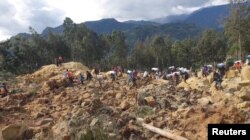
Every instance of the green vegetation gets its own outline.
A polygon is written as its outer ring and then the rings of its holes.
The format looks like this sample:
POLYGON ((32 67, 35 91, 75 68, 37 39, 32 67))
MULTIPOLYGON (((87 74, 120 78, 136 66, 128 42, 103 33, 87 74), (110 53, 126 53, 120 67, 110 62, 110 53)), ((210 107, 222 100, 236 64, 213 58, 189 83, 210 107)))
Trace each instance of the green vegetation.
POLYGON ((139 106, 137 109, 136 114, 137 116, 142 118, 150 116, 154 114, 153 108, 152 108, 148 106, 139 106))
POLYGON ((31 72, 43 65, 54 63, 54 59, 59 56, 63 56, 66 61, 76 61, 81 62, 91 68, 98 65, 103 71, 111 68, 115 65, 119 65, 125 68, 134 68, 145 69, 151 67, 159 67, 163 69, 172 65, 178 66, 191 67, 197 67, 205 63, 216 63, 224 61, 227 56, 231 56, 228 58, 239 59, 250 53, 250 8, 246 5, 238 5, 230 11, 232 12, 228 19, 225 20, 225 25, 224 32, 219 32, 212 29, 205 30, 198 36, 194 32, 201 32, 193 26, 185 24, 166 24, 159 29, 155 26, 145 26, 144 29, 140 28, 136 28, 133 32, 129 32, 113 31, 111 35, 107 34, 98 35, 89 29, 83 24, 76 24, 69 18, 65 18, 63 25, 64 30, 63 34, 54 34, 50 32, 48 37, 41 37, 31 26, 29 31, 33 34, 31 38, 25 38, 20 36, 16 36, 5 42, 0 43, 0 71, 7 71, 12 73, 19 74, 31 72))
POLYGON ((112 140, 112 139, 104 130, 100 129, 97 129, 97 128, 93 130, 89 129, 86 131, 86 133, 79 135, 81 136, 77 139, 79 140, 112 140))

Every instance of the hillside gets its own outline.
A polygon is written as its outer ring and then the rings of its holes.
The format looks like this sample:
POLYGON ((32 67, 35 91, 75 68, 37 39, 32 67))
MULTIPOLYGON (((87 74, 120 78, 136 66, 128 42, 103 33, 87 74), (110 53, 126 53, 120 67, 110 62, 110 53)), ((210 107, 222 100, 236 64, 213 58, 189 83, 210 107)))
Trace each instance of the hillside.
POLYGON ((225 18, 228 17, 230 10, 230 5, 220 5, 222 6, 217 6, 205 8, 199 10, 194 12, 187 17, 184 21, 185 22, 189 23, 193 23, 197 25, 198 26, 206 28, 223 28, 223 23, 225 18))
MULTIPOLYGON (((69 69, 76 77, 80 72, 84 73, 88 68, 79 63, 72 62, 64 63, 61 68, 54 65, 42 66, 39 70, 31 74, 18 77, 9 82, 9 89, 12 94, 4 98, 0 98, 0 128, 1 130, 0 139, 10 140, 13 139, 33 139, 37 140, 46 139, 85 139, 91 137, 102 137, 110 139, 167 139, 162 136, 146 129, 141 124, 141 117, 143 123, 163 130, 172 134, 190 139, 206 140, 207 136, 207 124, 212 123, 246 123, 250 121, 249 111, 249 85, 242 81, 239 75, 232 69, 223 82, 224 91, 218 91, 214 89, 213 84, 209 83, 210 76, 206 78, 198 77, 192 77, 188 79, 187 83, 181 82, 178 86, 174 86, 172 82, 167 80, 150 78, 146 80, 141 79, 137 81, 137 88, 126 84, 127 76, 125 73, 120 75, 115 82, 112 82, 109 74, 105 72, 100 73, 104 76, 101 86, 95 77, 90 81, 84 81, 83 86, 76 81, 73 85, 68 86, 68 80, 63 78, 64 69, 69 69)), ((250 72, 250 66, 244 66, 241 77, 250 72)))
POLYGON ((160 18, 149 20, 151 21, 163 24, 168 23, 177 22, 192 23, 203 28, 217 28, 215 29, 223 28, 223 22, 226 17, 228 17, 230 10, 230 5, 228 4, 226 5, 215 6, 203 8, 193 12, 189 14, 176 15, 172 15, 160 18))
POLYGON ((198 37, 201 33, 203 29, 193 24, 184 23, 178 22, 180 23, 171 23, 165 24, 158 26, 148 26, 140 27, 130 30, 126 32, 125 33, 128 44, 134 44, 137 40, 141 40, 144 41, 147 37, 151 37, 155 35, 163 35, 168 36, 174 40, 180 40, 191 37, 193 38, 198 37))
MULTIPOLYGON (((132 20, 128 21, 120 22, 113 18, 97 20, 98 21, 88 21, 83 23, 90 29, 98 34, 111 34, 115 30, 127 32, 131 32, 130 34, 138 34, 135 32, 141 32, 149 33, 149 37, 152 34, 167 34, 172 35, 176 30, 168 32, 170 28, 172 28, 173 24, 177 23, 179 27, 182 25, 184 26, 180 28, 187 28, 189 31, 194 29, 188 29, 188 24, 193 24, 200 28, 212 28, 219 29, 223 28, 223 22, 224 18, 228 16, 230 9, 230 5, 223 5, 219 6, 216 6, 204 8, 196 11, 188 15, 187 14, 179 15, 173 15, 161 18, 154 19, 147 21, 134 21, 132 20), (150 30, 148 31, 142 31, 144 30, 150 30), (179 23, 182 22, 182 24, 179 23)), ((56 34, 63 34, 63 26, 61 25, 53 28, 52 27, 48 27, 43 30, 41 34, 43 37, 47 37, 50 31, 56 34)), ((185 37, 186 33, 178 33, 182 35, 176 35, 174 34, 173 38, 178 39, 189 36, 189 34, 185 37)), ((27 38, 30 38, 30 35, 25 33, 21 33, 17 35, 27 38)), ((145 38, 144 33, 136 39, 145 38)), ((130 35, 128 38, 132 38, 130 35)), ((192 30, 191 33, 192 35, 192 30)), ((134 41, 129 41, 132 42, 134 41)))
POLYGON ((89 21, 84 23, 88 28, 99 34, 111 34, 113 30, 125 31, 138 27, 144 26, 147 25, 159 25, 156 23, 144 21, 132 21, 120 22, 114 19, 101 19, 103 20, 93 21, 89 21))

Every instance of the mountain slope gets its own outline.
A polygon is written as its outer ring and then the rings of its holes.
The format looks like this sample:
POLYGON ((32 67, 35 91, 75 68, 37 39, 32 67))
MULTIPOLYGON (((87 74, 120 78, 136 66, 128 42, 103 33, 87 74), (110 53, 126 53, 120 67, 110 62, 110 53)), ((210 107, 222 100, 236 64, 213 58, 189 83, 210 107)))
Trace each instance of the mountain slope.
POLYGON ((163 24, 169 23, 176 22, 184 21, 189 15, 187 14, 183 14, 179 15, 172 15, 164 17, 154 19, 150 20, 150 21, 163 24))
POLYGON ((110 19, 104 19, 96 21, 91 21, 85 22, 85 25, 90 29, 94 31, 99 34, 109 34, 113 32, 111 31, 117 30, 124 31, 135 28, 136 27, 148 25, 159 25, 156 23, 144 21, 134 21, 120 22, 112 18, 110 19))
POLYGON ((186 20, 184 20, 184 22, 191 23, 193 23, 199 26, 207 28, 222 28, 223 26, 223 20, 227 17, 229 16, 230 9, 230 5, 220 5, 222 6, 217 6, 200 9, 201 10, 196 11, 188 16, 186 20))
POLYGON ((164 24, 160 26, 146 26, 140 27, 130 30, 126 32, 125 33, 127 41, 128 44, 131 45, 135 43, 137 39, 138 40, 144 40, 148 37, 151 37, 155 35, 165 35, 175 40, 181 40, 186 38, 199 36, 203 29, 193 24, 178 22, 180 23, 170 23, 164 24))

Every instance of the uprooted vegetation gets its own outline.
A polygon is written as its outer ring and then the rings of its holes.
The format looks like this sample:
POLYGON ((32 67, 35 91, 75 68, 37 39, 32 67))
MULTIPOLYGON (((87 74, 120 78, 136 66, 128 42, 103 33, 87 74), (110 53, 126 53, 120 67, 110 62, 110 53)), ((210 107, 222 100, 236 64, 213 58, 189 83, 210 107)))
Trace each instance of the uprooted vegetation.
POLYGON ((0 99, 0 127, 2 131, 1 137, 7 140, 11 139, 30 138, 38 140, 50 139, 59 140, 70 140, 95 139, 99 140, 114 139, 168 139, 143 127, 138 119, 142 118, 145 123, 175 135, 184 137, 193 140, 201 140, 207 138, 207 124, 212 123, 250 123, 250 97, 249 86, 246 81, 247 79, 242 80, 239 74, 232 78, 224 79, 223 85, 225 90, 221 91, 215 90, 207 78, 191 77, 186 83, 182 82, 176 88, 170 81, 162 80, 149 80, 147 83, 142 80, 138 80, 138 87, 131 87, 126 84, 127 77, 124 73, 114 82, 107 76, 103 79, 102 88, 95 79, 91 81, 85 81, 83 85, 76 83, 71 87, 60 83, 67 82, 63 77, 64 69, 69 69, 76 74, 85 73, 88 68, 79 63, 70 62, 72 63, 64 63, 62 67, 57 67, 54 65, 45 66, 33 74, 17 77, 17 83, 10 88, 14 89, 18 89, 18 92, 7 97, 0 99), (55 81, 56 85, 50 85, 50 81, 55 81))

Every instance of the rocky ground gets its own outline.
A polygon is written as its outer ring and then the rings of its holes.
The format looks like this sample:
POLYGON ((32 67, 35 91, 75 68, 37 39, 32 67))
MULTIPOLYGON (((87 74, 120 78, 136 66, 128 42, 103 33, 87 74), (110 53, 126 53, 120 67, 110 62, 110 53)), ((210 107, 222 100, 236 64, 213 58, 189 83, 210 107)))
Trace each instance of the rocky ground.
POLYGON ((96 80, 89 82, 85 81, 84 85, 76 83, 72 86, 66 86, 67 82, 63 77, 63 73, 65 69, 69 69, 75 73, 85 72, 88 68, 78 63, 71 62, 63 64, 63 66, 59 68, 54 65, 45 66, 33 74, 17 77, 9 89, 13 92, 10 96, 0 99, 0 125, 1 133, 0 139, 11 140, 29 139, 40 140, 79 140, 95 138, 96 139, 128 139, 132 140, 147 139, 158 139, 167 140, 169 139, 143 128, 136 118, 143 118, 144 122, 158 128, 176 135, 184 137, 191 140, 200 140, 207 139, 207 124, 212 123, 250 123, 250 90, 248 82, 242 80, 237 74, 229 76, 223 81, 224 91, 216 91, 213 87, 209 78, 201 78, 191 77, 186 83, 182 82, 176 88, 170 81, 160 80, 138 80, 138 87, 132 87, 126 84, 126 74, 121 75, 114 83, 105 73, 102 88, 96 80))

